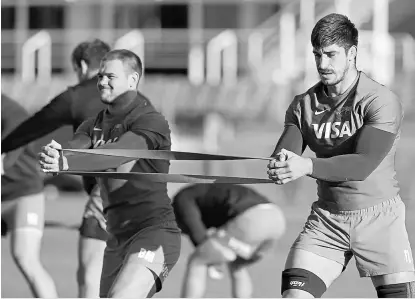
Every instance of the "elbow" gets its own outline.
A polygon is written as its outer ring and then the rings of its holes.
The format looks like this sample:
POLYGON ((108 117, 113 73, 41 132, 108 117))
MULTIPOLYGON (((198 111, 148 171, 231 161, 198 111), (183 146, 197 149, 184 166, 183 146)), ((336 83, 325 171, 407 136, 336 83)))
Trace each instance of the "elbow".
POLYGON ((347 179, 347 181, 360 181, 360 182, 364 181, 373 173, 374 169, 360 169, 355 175, 347 179))

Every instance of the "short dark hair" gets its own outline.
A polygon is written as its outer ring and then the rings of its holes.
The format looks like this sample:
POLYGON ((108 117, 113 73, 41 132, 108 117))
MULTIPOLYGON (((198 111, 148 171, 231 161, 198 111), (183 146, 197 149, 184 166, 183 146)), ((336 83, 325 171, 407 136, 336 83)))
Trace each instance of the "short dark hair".
POLYGON ((113 60, 118 60, 122 61, 124 65, 126 65, 133 71, 138 73, 140 78, 141 79, 143 72, 143 65, 141 60, 140 57, 133 52, 129 50, 125 49, 117 49, 109 52, 103 57, 102 62, 113 60))
POLYGON ((358 46, 358 31, 354 24, 346 16, 336 13, 332 13, 322 18, 318 21, 313 29, 311 36, 311 43, 314 48, 318 49, 326 47, 335 44, 342 47, 347 51, 353 46, 358 46))
POLYGON ((103 41, 99 39, 94 39, 89 41, 85 41, 81 43, 76 46, 72 53, 72 62, 81 68, 81 61, 84 60, 88 66, 92 69, 98 69, 100 65, 101 60, 111 49, 109 45, 103 41))

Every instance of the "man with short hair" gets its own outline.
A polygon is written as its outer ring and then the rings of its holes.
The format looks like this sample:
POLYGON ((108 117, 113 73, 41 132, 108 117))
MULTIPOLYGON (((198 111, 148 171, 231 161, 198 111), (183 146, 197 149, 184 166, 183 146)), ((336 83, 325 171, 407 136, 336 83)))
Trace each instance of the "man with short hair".
MULTIPOLYGON (((10 233, 11 240, 11 254, 18 268, 28 283, 33 296, 40 298, 57 298, 58 295, 54 281, 42 264, 40 256, 45 219, 45 197, 43 191, 43 176, 39 169, 33 144, 29 144, 8 153, 2 156, 2 167, 4 171, 1 177, 1 223, 2 237, 10 233)), ((21 122, 28 117, 27 111, 16 102, 2 93, 1 100, 1 121, 2 139, 21 122)))
MULTIPOLYGON (((72 125, 74 133, 82 122, 95 115, 106 107, 100 100, 100 94, 96 88, 97 76, 101 59, 110 51, 110 46, 98 38, 79 43, 72 52, 71 61, 79 82, 77 85, 69 88, 57 96, 49 103, 31 117, 22 123, 2 141, 2 153, 11 151, 27 144, 44 136, 65 125, 72 125)), ((89 196, 82 219, 82 223, 79 230, 77 279, 78 285, 78 296, 82 298, 90 298, 99 296, 99 286, 105 242, 107 237, 105 220, 103 214, 102 200, 99 189, 94 178, 83 177, 83 181, 85 190, 89 196)))
MULTIPOLYGON (((137 298, 151 297, 162 288, 162 283, 178 260, 180 253, 181 242, 180 231, 175 220, 174 212, 167 194, 167 184, 143 182, 135 179, 127 180, 104 178, 98 178, 107 224, 108 239, 104 255, 104 262, 101 279, 100 290, 100 297, 137 298)), ((170 150, 171 146, 169 123, 137 89, 143 71, 141 60, 136 54, 127 50, 112 50, 102 59, 98 76, 98 86, 102 102, 108 106, 96 116, 82 123, 66 148, 131 149, 170 150)), ((115 168, 121 172, 168 173, 170 161, 144 159, 134 160, 128 159, 121 166, 108 163, 112 159, 105 157, 101 159, 85 159, 86 169, 95 163, 99 170, 115 168)), ((42 148, 40 155, 40 164, 44 172, 56 172, 69 169, 77 160, 68 153, 60 154, 61 145, 54 141, 42 148)))
POLYGON ((358 31, 348 17, 338 14, 330 14, 319 20, 312 31, 311 40, 320 81, 303 94, 296 96, 286 112, 285 128, 273 154, 277 158, 269 163, 268 176, 278 184, 285 184, 306 175, 318 180, 318 200, 312 204, 311 213, 303 229, 290 250, 282 276, 282 297, 321 297, 326 290, 340 275, 354 255, 360 276, 370 277, 380 298, 409 298, 414 296, 415 277, 412 253, 405 225, 405 206, 400 197, 395 168, 395 156, 403 118, 402 104, 395 94, 356 68, 358 31), (300 156, 308 145, 316 154, 316 158, 304 158, 300 156))
POLYGON ((196 248, 189 258, 181 297, 190 298, 199 298, 205 295, 207 273, 226 263, 229 268, 232 282, 232 298, 252 298, 253 288, 247 267, 261 260, 262 257, 285 232, 285 218, 279 207, 251 188, 238 185, 212 184, 195 184, 186 187, 179 191, 173 199, 173 205, 177 221, 182 232, 188 235, 193 244, 196 248))

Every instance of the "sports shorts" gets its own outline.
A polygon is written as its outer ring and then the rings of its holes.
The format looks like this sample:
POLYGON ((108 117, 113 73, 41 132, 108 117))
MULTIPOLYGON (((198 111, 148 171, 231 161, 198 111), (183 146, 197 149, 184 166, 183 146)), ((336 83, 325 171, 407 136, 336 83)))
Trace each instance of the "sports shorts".
POLYGON ((45 197, 43 192, 22 196, 9 201, 5 201, 1 203, 2 232, 2 235, 6 235, 8 230, 19 230, 23 229, 28 230, 34 230, 42 233, 44 228, 45 206, 45 197))
POLYGON ((308 251, 337 262, 346 267, 352 256, 355 257, 357 268, 361 277, 367 277, 402 272, 414 271, 413 257, 405 223, 405 205, 399 195, 391 199, 374 206, 360 210, 348 211, 337 211, 327 207, 323 202, 314 202, 309 216, 302 231, 294 243, 292 247, 308 251))
POLYGON ((219 229, 210 237, 235 253, 237 257, 232 263, 239 266, 249 265, 256 262, 262 258, 263 254, 267 252, 282 235, 285 230, 285 218, 279 207, 274 204, 260 204, 250 208, 241 214, 229 221, 219 229))
POLYGON ((181 232, 175 221, 167 221, 161 224, 152 226, 142 229, 135 233, 128 232, 116 235, 112 234, 108 234, 107 246, 104 253, 104 259, 100 287, 100 298, 106 298, 116 278, 122 269, 128 258, 129 263, 133 262, 141 266, 143 265, 151 271, 155 279, 153 287, 150 293, 154 294, 158 292, 162 289, 162 285, 167 276, 179 259, 181 247, 181 232), (131 255, 135 255, 136 259, 130 259, 131 255))
POLYGON ((95 239, 99 240, 106 241, 108 237, 108 233, 105 229, 106 223, 103 211, 103 203, 98 185, 95 185, 92 191, 89 196, 88 200, 85 207, 80 228, 79 229, 80 234, 82 237, 95 239))

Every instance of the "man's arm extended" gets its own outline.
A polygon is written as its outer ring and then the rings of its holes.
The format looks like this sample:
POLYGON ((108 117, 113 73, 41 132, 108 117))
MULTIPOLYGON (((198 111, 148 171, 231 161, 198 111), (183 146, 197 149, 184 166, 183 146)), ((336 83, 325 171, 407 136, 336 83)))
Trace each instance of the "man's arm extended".
POLYGON ((63 125, 70 124, 72 120, 71 111, 71 100, 69 91, 65 91, 53 99, 49 104, 45 106, 39 111, 16 127, 2 142, 1 149, 2 153, 12 151, 44 136, 52 132, 63 125))
POLYGON ((282 149, 288 150, 298 155, 302 155, 306 147, 306 144, 303 138, 302 134, 300 130, 297 126, 293 125, 288 125, 284 127, 284 130, 271 156, 271 157, 275 157, 282 149))
POLYGON ((392 148, 400 129, 403 118, 403 109, 400 101, 393 93, 387 94, 377 95, 365 105, 364 125, 358 133, 355 149, 353 153, 324 159, 312 158, 313 168, 311 177, 328 181, 363 181, 376 169, 392 148))
POLYGON ((364 126, 361 131, 357 139, 355 153, 337 156, 329 158, 311 158, 313 166, 312 173, 308 176, 326 181, 340 182, 343 181, 363 181, 376 169, 391 149, 396 137, 396 134, 388 132, 369 126, 364 126))
POLYGON ((178 224, 181 230, 188 235, 192 243, 196 246, 202 243, 207 237, 207 230, 202 220, 200 210, 195 201, 195 195, 192 188, 190 188, 180 192, 174 199, 172 204, 176 215, 178 224))

